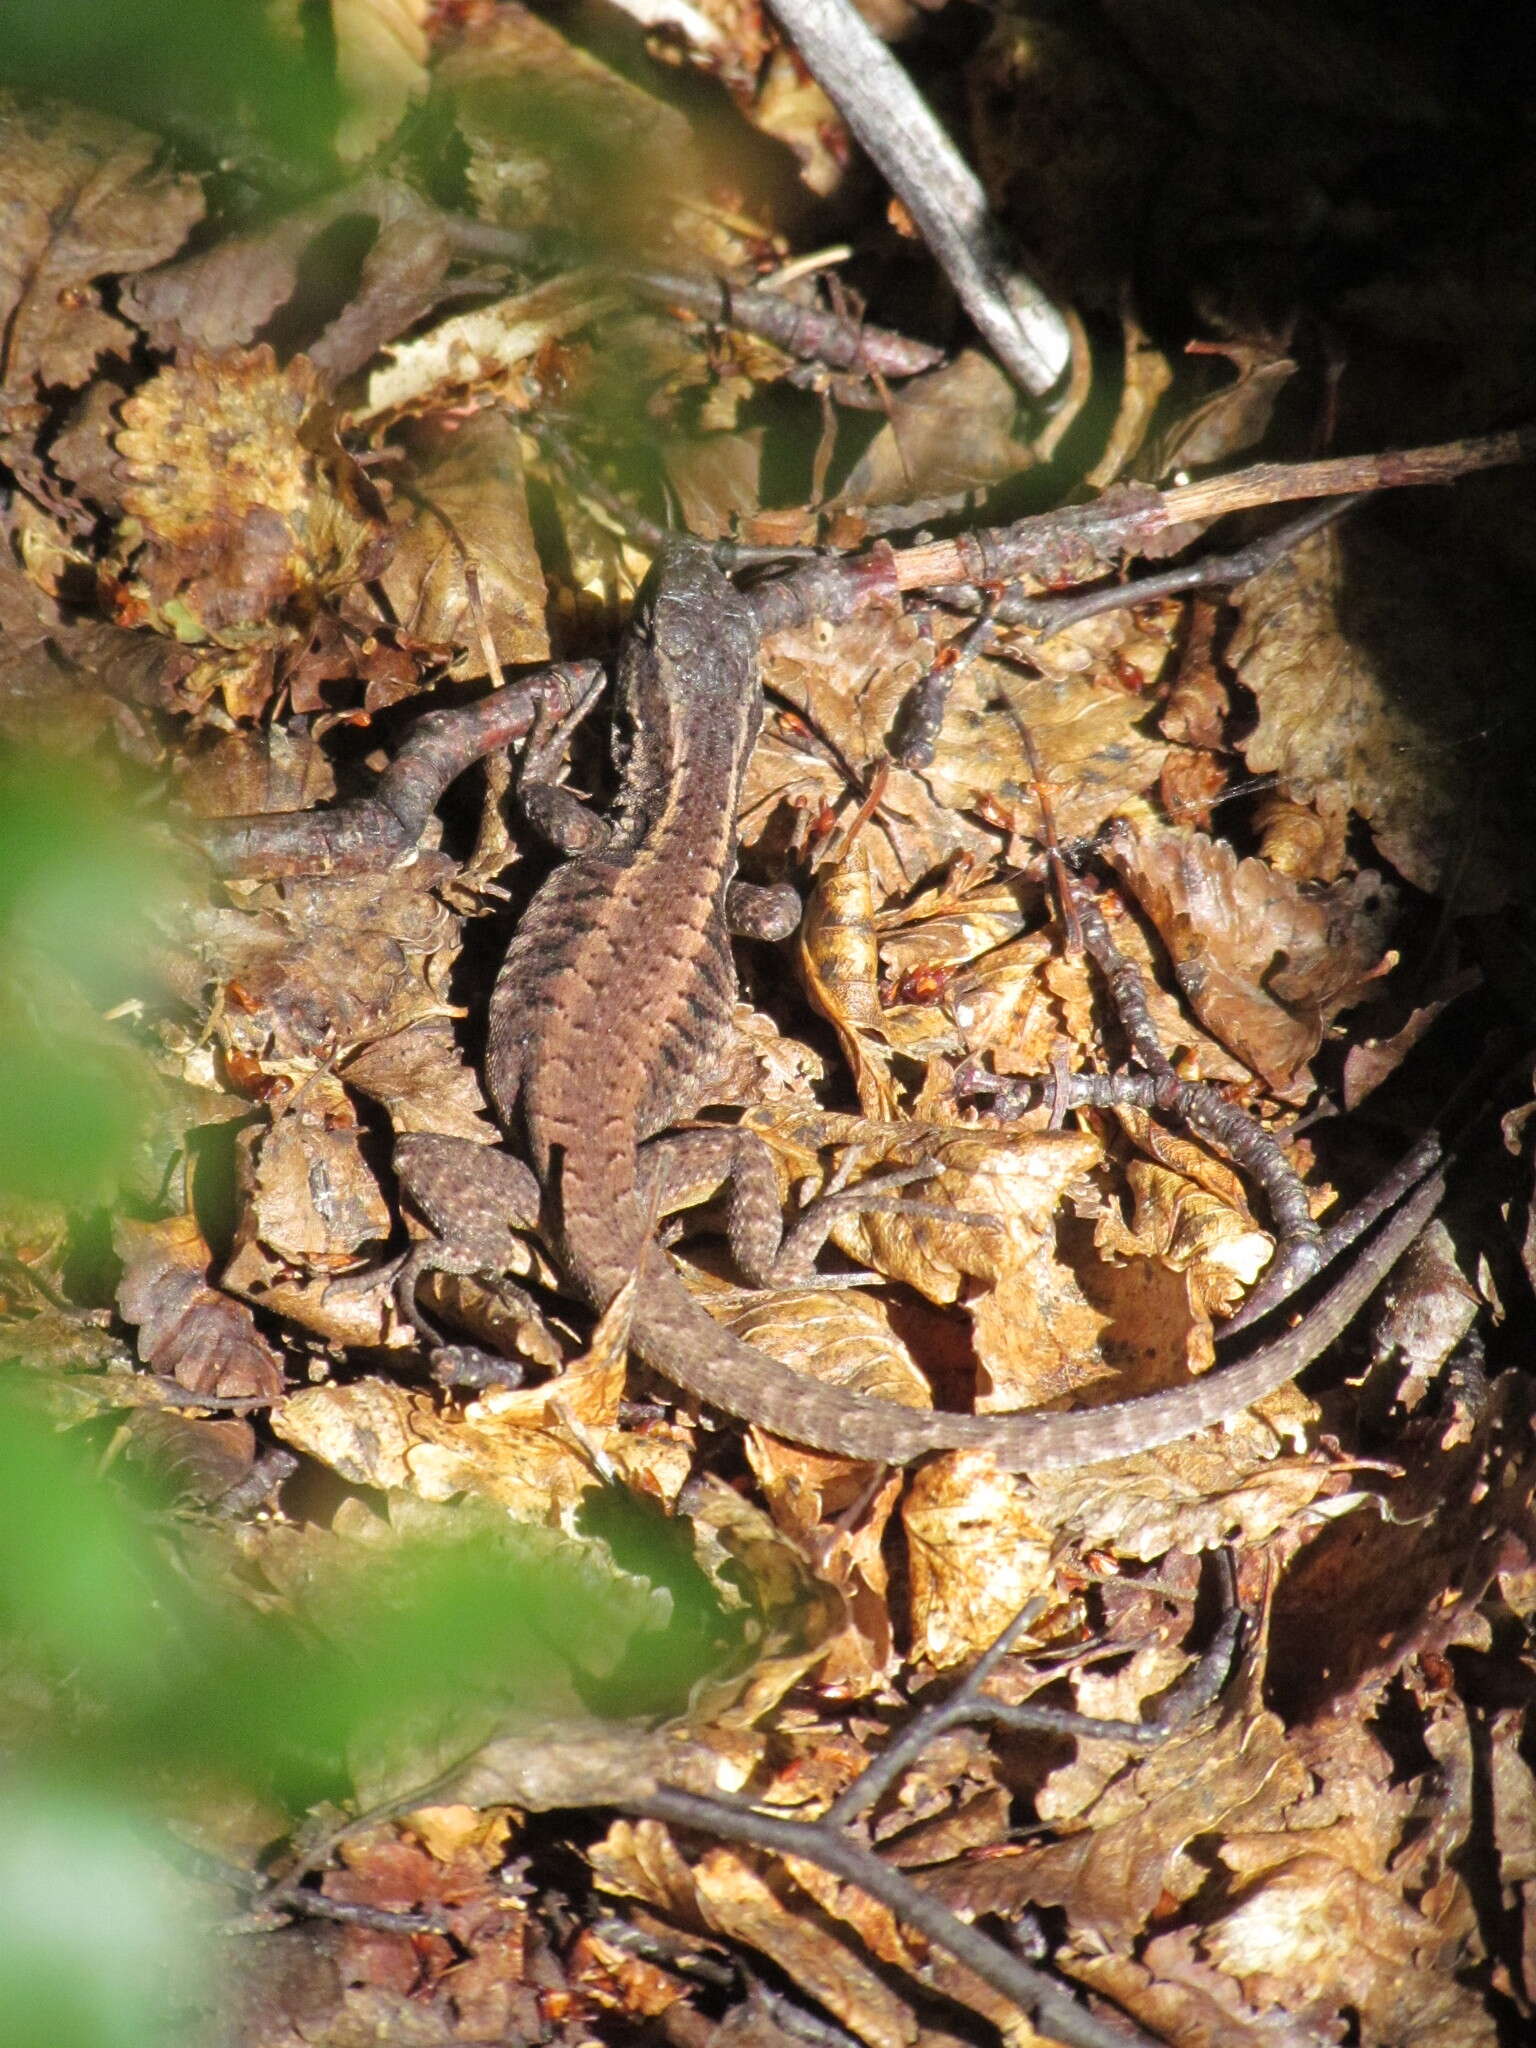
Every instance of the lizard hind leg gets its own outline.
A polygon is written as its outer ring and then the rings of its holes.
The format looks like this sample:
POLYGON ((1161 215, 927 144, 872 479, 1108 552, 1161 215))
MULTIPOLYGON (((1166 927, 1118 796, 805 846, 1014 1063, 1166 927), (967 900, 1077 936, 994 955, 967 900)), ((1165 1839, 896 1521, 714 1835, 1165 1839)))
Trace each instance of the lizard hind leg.
POLYGON ((969 1222, 978 1227, 998 1227, 997 1219, 903 1196, 898 1191, 941 1170, 931 1159, 879 1171, 848 1187, 836 1179, 801 1211, 786 1234, 777 1177, 769 1147, 754 1132, 737 1127, 709 1126, 662 1134, 640 1148, 642 1202, 659 1218, 725 1189, 727 1233, 735 1263, 751 1285, 765 1288, 801 1285, 812 1279, 820 1286, 879 1285, 879 1274, 828 1275, 815 1273, 814 1263, 837 1216, 844 1213, 910 1213, 969 1222))
POLYGON ((419 1280, 433 1272, 484 1279, 504 1305, 531 1331, 538 1363, 558 1362, 560 1347, 531 1296, 508 1276, 508 1268, 527 1259, 520 1233, 537 1229, 541 1201, 537 1181, 525 1164, 494 1148, 435 1134, 405 1134, 396 1143, 393 1163, 402 1188, 434 1233, 416 1243, 400 1262, 392 1286, 397 1310, 428 1344, 436 1376, 461 1385, 518 1384, 522 1368, 476 1346, 450 1344, 416 1299, 419 1280))

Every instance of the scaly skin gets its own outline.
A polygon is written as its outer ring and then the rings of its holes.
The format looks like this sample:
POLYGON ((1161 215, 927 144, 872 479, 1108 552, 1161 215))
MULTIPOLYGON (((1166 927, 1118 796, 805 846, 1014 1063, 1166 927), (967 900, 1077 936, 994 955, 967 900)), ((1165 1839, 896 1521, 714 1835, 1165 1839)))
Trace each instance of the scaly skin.
POLYGON ((834 1388, 792 1371, 722 1330, 692 1298, 657 1242, 640 1187, 639 1146, 699 1109, 733 1008, 735 980, 724 901, 734 871, 739 793, 763 712, 752 609, 694 543, 668 550, 627 640, 620 664, 620 702, 634 737, 608 843, 558 870, 535 896, 515 937, 493 995, 487 1073, 491 1094, 508 1128, 521 1121, 544 1199, 545 1228, 571 1282, 600 1310, 638 1273, 630 1343, 652 1370, 711 1405, 803 1445, 896 1466, 938 1449, 987 1449, 1007 1469, 1042 1470, 1087 1465, 1173 1441, 1233 1414, 1294 1377, 1338 1336, 1432 1214, 1443 1191, 1438 1176, 1424 1180, 1305 1319, 1281 1336, 1184 1387, 1079 1412, 960 1415, 919 1410, 834 1388))

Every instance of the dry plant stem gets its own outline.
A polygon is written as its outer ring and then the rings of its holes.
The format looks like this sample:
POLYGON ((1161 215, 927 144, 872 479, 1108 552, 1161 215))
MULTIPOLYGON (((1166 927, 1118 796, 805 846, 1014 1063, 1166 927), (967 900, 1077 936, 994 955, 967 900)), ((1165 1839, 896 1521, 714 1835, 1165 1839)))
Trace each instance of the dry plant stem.
POLYGON ((810 71, 843 114, 853 132, 900 199, 970 315, 1012 377, 1034 398, 1042 398, 1057 384, 1072 357, 1071 333, 1066 318, 1034 281, 998 254, 996 233, 979 180, 934 117, 899 62, 847 0, 772 0, 772 9, 810 71))
POLYGON ((1127 2024, 1101 2021, 1049 1976, 962 1919, 862 1845, 823 1822, 795 1822, 761 1812, 746 1804, 660 1787, 644 1797, 623 1804, 623 1810, 726 1840, 812 1863, 863 1890, 1031 2017, 1038 2029, 1070 2048, 1162 2048, 1153 2038, 1127 2024))
POLYGON ((723 277, 658 271, 647 268, 621 273, 641 295, 665 305, 678 306, 718 326, 737 329, 765 339, 801 360, 869 376, 906 377, 935 367, 944 360, 944 351, 883 328, 798 302, 777 291, 741 286, 723 277))
POLYGON ((1178 568, 1090 592, 1081 597, 1034 597, 1016 589, 991 597, 971 585, 934 592, 935 599, 967 612, 985 607, 999 625, 1021 625, 1046 637, 1103 613, 1193 591, 1237 585, 1263 572, 1316 532, 1327 527, 1369 498, 1363 491, 1338 500, 1327 501, 1262 538, 1230 553, 1206 556, 1178 568))
MULTIPOLYGON (((680 308, 714 324, 759 336, 802 360, 863 374, 908 377, 943 361, 943 351, 882 327, 872 326, 802 304, 778 291, 744 285, 705 271, 683 272, 635 266, 619 270, 616 275, 650 302, 680 308)), ((521 266, 529 262, 530 238, 514 230, 452 214, 440 214, 437 221, 457 252, 521 266)))
POLYGON ((1480 470, 1528 461, 1536 454, 1536 426, 1416 449, 1298 464, 1265 464, 1162 491, 1141 485, 1115 486, 1089 504, 1025 518, 1007 527, 985 529, 894 553, 888 566, 893 590, 926 589, 965 583, 993 585, 1031 576, 1048 581, 1084 581, 1107 570, 1122 555, 1142 552, 1170 527, 1207 521, 1254 506, 1452 481, 1480 470))
POLYGON ((1270 1277, 1289 1276, 1286 1295, 1320 1269, 1319 1228, 1312 1216, 1306 1190, 1281 1146, 1255 1119, 1232 1104, 1209 1084, 1180 1081, 1157 1037, 1140 968, 1120 951, 1096 902, 1074 879, 1062 876, 1087 949, 1108 984, 1120 1023, 1135 1056, 1147 1071, 1144 1075, 1057 1075, 1052 1108, 1132 1106, 1178 1120, 1213 1143, 1262 1187, 1279 1240, 1270 1277))
POLYGON ((232 875, 346 874, 410 859, 445 788, 471 764, 527 735, 542 705, 563 717, 591 691, 602 670, 598 663, 556 664, 471 704, 424 715, 370 794, 323 811, 265 814, 199 821, 189 830, 221 873, 232 875))
POLYGON ((952 1694, 918 1713, 829 1807, 822 1825, 842 1828, 870 1809, 936 1738, 959 1724, 988 1724, 1018 1731, 1055 1733, 1083 1739, 1117 1741, 1139 1748, 1154 1748, 1214 1703, 1230 1671, 1244 1622, 1230 1553, 1219 1553, 1223 1616, 1209 1646, 1153 1722, 1105 1720, 1031 1701, 1008 1703, 991 1698, 980 1690, 1039 1611, 1041 1601, 1031 1601, 978 1659, 952 1694))
POLYGON ((1255 1179, 1264 1190, 1279 1241, 1271 1270, 1290 1274, 1286 1295, 1320 1270, 1319 1228, 1310 1213, 1303 1187, 1276 1141, 1208 1084, 1183 1082, 1171 1073, 1134 1073, 1087 1074, 1066 1072, 1056 1077, 1052 1089, 1053 1103, 1063 1111, 1088 1107, 1100 1109, 1134 1108, 1179 1122, 1209 1141, 1255 1179))

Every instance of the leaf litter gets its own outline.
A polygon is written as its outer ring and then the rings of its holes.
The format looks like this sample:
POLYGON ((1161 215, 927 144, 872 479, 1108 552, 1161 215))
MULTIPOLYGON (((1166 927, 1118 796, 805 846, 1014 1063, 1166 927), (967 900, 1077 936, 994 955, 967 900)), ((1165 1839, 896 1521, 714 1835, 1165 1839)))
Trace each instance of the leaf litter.
MULTIPOLYGON (((231 1758, 177 1795, 176 1826, 276 1885, 269 1912, 335 1912, 244 1937, 210 2041, 669 2037, 831 2022, 871 2048, 958 2036, 976 2012, 1018 2038, 1090 2038, 1024 2015, 899 1911, 824 1866, 641 1816, 649 1787, 731 1795, 811 1823, 1027 1609, 1028 1635, 988 1681, 996 1700, 1087 1715, 1106 1729, 979 1720, 911 1756, 861 1824, 885 1857, 963 1919, 1020 1936, 1087 2004, 1167 2043, 1250 2042, 1280 2029, 1400 2047, 1521 2040, 1536 1996, 1528 1714, 1532 1403, 1517 1362, 1532 1278, 1525 827, 1528 507, 1498 475, 1356 512, 1220 598, 1160 596, 1055 630, 1003 623, 978 655, 954 610, 890 600, 769 636, 769 715, 743 801, 746 871, 809 887, 799 939, 742 954, 746 996, 719 1095, 770 1142, 789 1211, 830 1180, 930 1160, 923 1212, 843 1216, 828 1263, 866 1283, 752 1295, 706 1242, 679 1247, 689 1283, 737 1334, 798 1369, 918 1407, 1111 1401, 1201 1372, 1274 1241, 1242 1170, 1137 1108, 993 1118, 963 1078, 1113 1070, 1124 1046, 1051 882, 1052 843, 1099 852, 1102 902, 1167 1058, 1283 1137, 1325 1222, 1440 1113, 1470 1069, 1506 1119, 1483 1176, 1401 1269, 1336 1369, 1186 1443, 1032 1480, 965 1453, 882 1474, 693 1412, 628 1367, 623 1299, 594 1329, 536 1241, 512 1238, 507 1276, 434 1276, 433 1318, 505 1359, 508 1384, 445 1388, 395 1304, 389 1262, 415 1241, 388 1163, 398 1136, 497 1142, 475 1070, 488 977, 544 855, 460 789, 404 859, 215 879, 88 999, 161 1092, 103 1259, 69 1201, 18 1193, 3 1213, 8 1349, 57 1426, 112 1438, 175 1504, 155 1538, 200 1583, 348 1655, 350 1571, 488 1530, 507 1575, 557 1568, 581 1627, 544 1624, 523 1705, 455 1669, 431 1712, 364 1714, 333 1783, 302 1800, 231 1758), (1226 1681, 1149 1746, 1127 1737, 1195 1680, 1214 1625, 1204 1557, 1226 1549, 1249 1622, 1226 1681), (903 707, 938 674, 948 698, 927 760, 898 757, 903 707), (669 1681, 636 1676, 663 1638, 681 1658, 669 1681), (620 1807, 604 1835, 570 1809, 620 1807)), ((1463 153, 1483 134, 1434 84, 1433 33, 1386 54, 1313 6, 1238 9, 1222 66, 1186 8, 1095 34, 1046 0, 973 37, 929 40, 1003 218, 1119 366, 1074 473, 986 355, 959 346, 904 381, 838 367, 667 288, 675 270, 773 282, 799 321, 958 338, 912 244, 881 210, 834 105, 757 13, 690 4, 619 66, 522 7, 336 9, 338 61, 358 94, 342 157, 409 136, 334 190, 254 211, 127 122, 25 93, 0 97, 5 744, 119 761, 118 781, 206 819, 287 814, 364 796, 415 717, 533 663, 609 653, 672 492, 695 530, 759 545, 967 527, 1064 494, 1345 444, 1395 446, 1506 423, 1532 267, 1463 153), (846 287, 795 267, 808 209, 744 142, 752 126, 787 149, 857 251, 846 287), (1430 174, 1460 185, 1466 218, 1451 237, 1430 174), (1382 168, 1417 148, 1431 167, 1393 192, 1382 168), (708 119, 677 66, 728 91, 708 119)), ((609 786, 600 744, 573 739, 572 784, 609 786)))

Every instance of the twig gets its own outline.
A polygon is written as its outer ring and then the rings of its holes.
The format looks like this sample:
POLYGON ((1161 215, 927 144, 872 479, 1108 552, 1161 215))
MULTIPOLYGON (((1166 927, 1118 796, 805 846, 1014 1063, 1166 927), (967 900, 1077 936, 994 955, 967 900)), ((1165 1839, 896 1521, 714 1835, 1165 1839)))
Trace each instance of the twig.
POLYGON ((902 590, 970 583, 993 585, 1032 576, 1051 583, 1087 582, 1125 554, 1141 552, 1171 527, 1205 521, 1254 506, 1446 482, 1480 470, 1527 461, 1536 455, 1536 426, 1415 449, 1296 464, 1265 464, 1161 491, 1142 485, 1114 486, 1088 505, 1035 515, 1005 527, 979 530, 898 552, 891 560, 895 586, 902 590))
POLYGON ((1161 2044, 1138 2029, 1098 2019, 1049 1976, 963 1920, 867 1848, 821 1822, 796 1822, 760 1812, 750 1805, 663 1787, 623 1805, 623 1810, 738 1843, 813 1863, 863 1890, 960 1962, 991 1988, 1023 2010, 1037 2026, 1070 2048, 1161 2048, 1161 2044))
POLYGON ((1313 534, 1327 527, 1368 499, 1369 493, 1362 492, 1321 504, 1287 524, 1237 550, 1203 557, 1183 566, 1077 596, 1037 597, 1015 588, 993 597, 971 585, 933 591, 932 598, 961 611, 984 611, 1000 625, 1020 625, 1047 637, 1097 615, 1196 590, 1227 587, 1247 581, 1275 564, 1313 534))
POLYGON ((897 194, 966 308, 1010 374, 1033 397, 1042 398, 1058 383, 1072 355, 1071 334, 1063 313, 1020 267, 999 258, 997 237, 980 183, 936 120, 902 66, 847 0, 771 0, 772 8, 811 73, 842 112, 852 131, 897 194))
POLYGON ((953 1693, 919 1712, 827 1809, 822 1825, 843 1828, 869 1809, 939 1736, 958 1725, 987 1724, 1019 1732, 1055 1733, 1084 1739, 1116 1741, 1141 1749, 1157 1746, 1213 1703, 1230 1670, 1243 1623, 1230 1557, 1222 1552, 1223 1617, 1205 1652, 1152 1722, 1106 1720, 1032 1701, 1009 1703, 991 1697, 980 1690, 1039 1610, 1039 1601, 1029 1603, 979 1658, 953 1693))
POLYGON ((642 295, 665 304, 676 305, 718 325, 742 330, 770 341, 789 354, 839 370, 886 377, 906 377, 937 366, 945 359, 943 350, 892 331, 803 304, 777 291, 736 285, 727 278, 657 271, 647 268, 621 273, 642 295))

